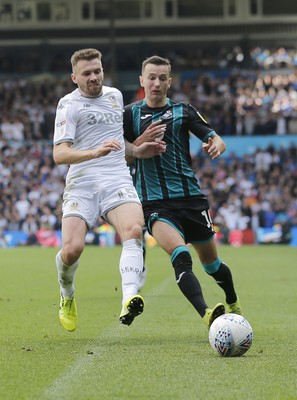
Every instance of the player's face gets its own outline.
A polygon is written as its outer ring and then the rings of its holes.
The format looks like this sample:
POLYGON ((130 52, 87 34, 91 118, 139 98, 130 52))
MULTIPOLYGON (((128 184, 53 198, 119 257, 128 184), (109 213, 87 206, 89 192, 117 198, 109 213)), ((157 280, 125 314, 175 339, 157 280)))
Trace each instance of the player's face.
POLYGON ((104 75, 101 61, 97 58, 89 61, 87 60, 79 60, 75 66, 72 74, 71 75, 72 80, 78 87, 80 91, 83 96, 92 97, 98 96, 101 92, 103 83, 104 75))
POLYGON ((145 98, 149 106, 156 107, 162 106, 166 104, 167 91, 170 87, 172 79, 170 76, 169 67, 165 65, 161 65, 147 64, 144 69, 141 77, 140 75, 140 85, 144 88, 145 94, 145 98))

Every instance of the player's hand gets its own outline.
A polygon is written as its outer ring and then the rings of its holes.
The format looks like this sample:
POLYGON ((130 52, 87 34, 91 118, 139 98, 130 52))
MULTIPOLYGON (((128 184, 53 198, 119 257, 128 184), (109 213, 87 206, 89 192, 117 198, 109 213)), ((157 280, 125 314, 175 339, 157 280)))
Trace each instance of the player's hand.
POLYGON ((92 149, 94 158, 97 158, 102 157, 107 155, 111 152, 113 151, 117 151, 121 149, 121 145, 120 142, 115 139, 114 140, 108 141, 107 141, 102 144, 97 148, 93 150, 92 149))
POLYGON ((158 141, 162 140, 164 136, 164 134, 166 130, 166 124, 161 124, 162 120, 158 120, 158 121, 153 122, 142 134, 137 140, 137 145, 139 145, 145 142, 158 141))
POLYGON ((211 159, 215 159, 219 157, 225 150, 226 146, 222 139, 221 139, 217 134, 213 140, 213 138, 209 138, 207 143, 203 143, 202 145, 202 149, 205 153, 209 155, 211 159))
POLYGON ((145 158, 151 158, 155 156, 161 156, 166 150, 166 144, 165 142, 160 140, 161 141, 153 142, 146 142, 136 147, 134 151, 135 151, 135 157, 138 158, 144 159, 145 158))

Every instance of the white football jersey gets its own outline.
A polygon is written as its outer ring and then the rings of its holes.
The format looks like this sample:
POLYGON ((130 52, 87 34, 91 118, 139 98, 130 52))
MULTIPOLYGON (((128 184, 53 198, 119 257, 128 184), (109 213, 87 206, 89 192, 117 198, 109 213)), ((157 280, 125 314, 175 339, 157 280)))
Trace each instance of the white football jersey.
POLYGON ((70 165, 67 177, 68 182, 72 177, 83 176, 88 176, 94 179, 94 175, 100 180, 99 176, 108 173, 113 174, 113 173, 126 175, 129 171, 125 159, 125 146, 123 134, 123 98, 121 92, 115 88, 103 86, 101 95, 97 97, 85 97, 77 89, 60 99, 57 108, 55 123, 54 138, 54 145, 64 142, 71 142, 74 149, 83 150, 96 148, 103 143, 108 140, 116 139, 121 143, 122 147, 120 151, 114 151, 105 156, 75 164, 70 165))

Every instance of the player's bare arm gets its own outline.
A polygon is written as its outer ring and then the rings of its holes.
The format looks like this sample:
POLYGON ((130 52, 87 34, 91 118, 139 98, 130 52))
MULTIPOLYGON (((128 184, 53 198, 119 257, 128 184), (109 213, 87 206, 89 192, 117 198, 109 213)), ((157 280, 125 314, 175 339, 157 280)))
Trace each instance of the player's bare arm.
POLYGON ((126 159, 128 163, 131 163, 136 158, 144 159, 162 155, 166 150, 166 143, 163 141, 153 142, 149 142, 141 143, 143 144, 137 146, 133 143, 131 143, 126 140, 125 141, 125 145, 126 159))
POLYGON ((142 135, 137 138, 134 142, 135 145, 138 146, 146 142, 157 141, 162 139, 164 135, 166 128, 166 124, 161 124, 162 120, 160 120, 153 122, 142 134, 142 135))
POLYGON ((68 142, 64 142, 54 146, 53 151, 53 157, 56 164, 74 164, 93 159, 105 156, 112 151, 116 151, 121 149, 121 144, 116 140, 111 140, 105 142, 98 147, 94 149, 81 150, 73 149, 72 147, 72 143, 68 142))
POLYGON ((209 155, 211 159, 215 159, 219 157, 226 149, 226 144, 218 134, 214 134, 211 138, 209 138, 207 143, 203 143, 202 146, 203 151, 209 155))

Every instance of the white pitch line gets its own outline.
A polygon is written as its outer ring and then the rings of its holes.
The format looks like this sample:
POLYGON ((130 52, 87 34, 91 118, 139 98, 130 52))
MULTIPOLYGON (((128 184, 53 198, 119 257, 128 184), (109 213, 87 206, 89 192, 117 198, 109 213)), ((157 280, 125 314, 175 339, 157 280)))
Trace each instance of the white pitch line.
MULTIPOLYGON (((71 364, 47 387, 44 390, 38 397, 43 400, 56 400, 69 399, 69 390, 75 388, 75 385, 83 381, 83 377, 87 375, 90 367, 94 362, 98 362, 98 356, 102 355, 106 349, 102 346, 98 345, 94 347, 93 343, 91 347, 97 357, 96 359, 87 353, 90 349, 89 345, 82 349, 83 354, 79 357, 71 364)), ((129 336, 129 329, 124 330, 120 323, 106 329, 97 337, 93 339, 98 341, 102 338, 120 337, 121 338, 129 336)), ((151 301, 158 301, 158 295, 163 293, 167 286, 173 282, 173 277, 168 277, 159 285, 146 294, 149 295, 156 295, 156 299, 151 299, 151 301)))

